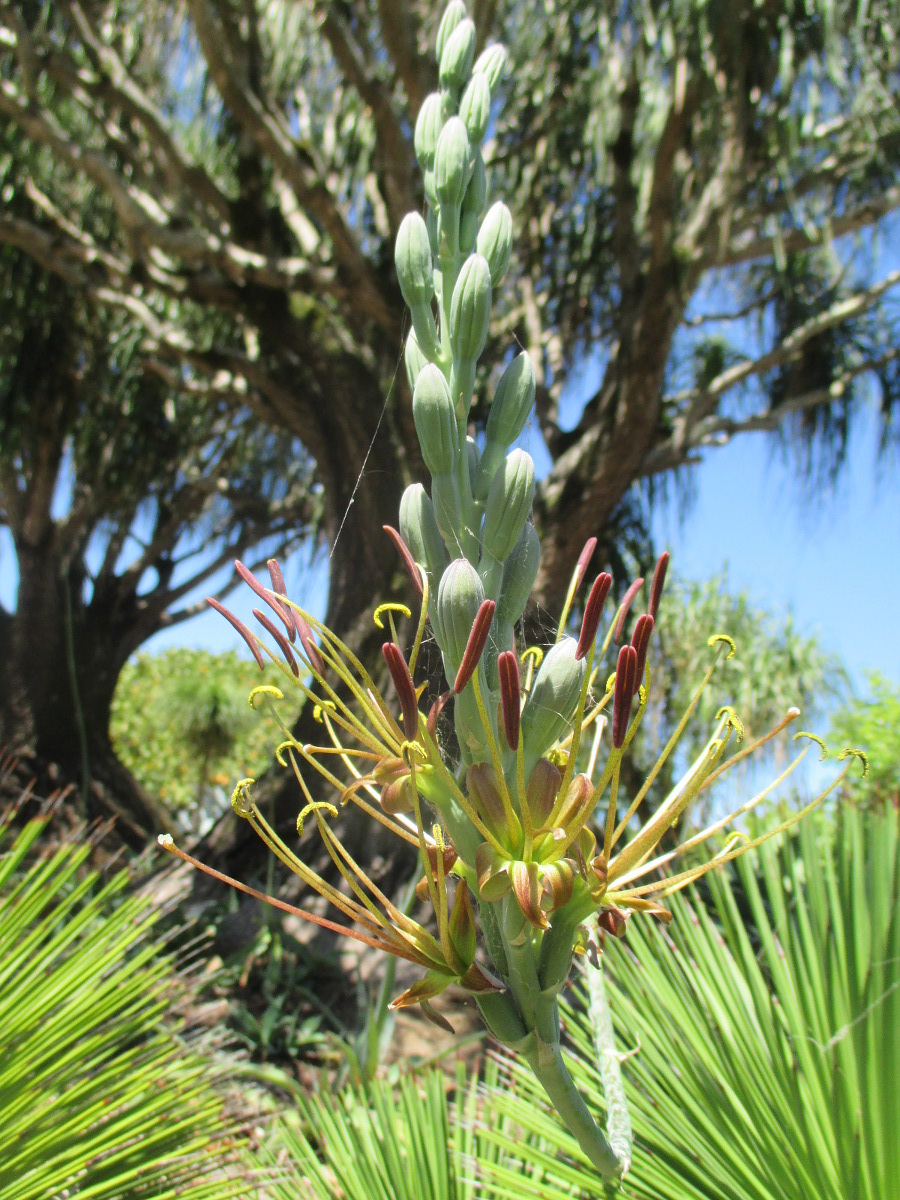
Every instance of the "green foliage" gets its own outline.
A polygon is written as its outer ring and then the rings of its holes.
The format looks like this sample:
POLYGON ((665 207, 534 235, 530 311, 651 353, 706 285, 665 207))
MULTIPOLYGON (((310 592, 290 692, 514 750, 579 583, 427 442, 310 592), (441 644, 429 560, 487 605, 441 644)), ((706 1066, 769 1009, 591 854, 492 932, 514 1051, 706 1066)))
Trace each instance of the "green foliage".
POLYGON ((845 704, 833 715, 830 737, 837 744, 861 747, 869 758, 869 771, 866 777, 849 776, 844 791, 849 800, 866 805, 900 805, 900 687, 875 671, 868 674, 870 698, 845 704))
MULTIPOLYGON (((900 1176, 900 1144, 896 1138, 900 1045, 900 846, 896 809, 867 814, 846 806, 838 814, 802 823, 798 836, 760 849, 757 863, 740 861, 741 888, 727 876, 711 876, 712 903, 676 898, 669 930, 631 923, 625 945, 614 944, 603 958, 615 1023, 628 1058, 624 1067, 636 1141, 634 1162, 619 1195, 637 1200, 884 1200, 900 1176)), ((547 1198, 596 1196, 592 1173, 547 1106, 526 1068, 510 1061, 499 1086, 484 1098, 491 1128, 484 1134, 508 1160, 482 1167, 490 1182, 478 1194, 547 1198), (516 1133, 495 1124, 494 1113, 512 1122, 516 1133)), ((590 1012, 579 988, 579 1006, 567 1022, 574 1050, 573 1073, 586 1092, 599 1095, 590 1012)))
MULTIPOLYGON (((157 654, 141 653, 125 666, 118 683, 112 711, 111 732, 116 751, 141 784, 173 809, 202 819, 204 808, 220 811, 238 777, 262 773, 271 759, 272 731, 247 704, 248 693, 260 681, 257 665, 234 652, 218 653, 176 647, 157 654)), ((291 722, 297 713, 285 712, 285 720, 291 722)))
POLYGON ((117 1200, 147 1196, 159 1200, 220 1200, 248 1194, 248 1179, 236 1177, 235 1141, 224 1097, 225 1064, 201 1046, 185 1041, 185 1022, 174 1017, 172 1009, 188 997, 187 982, 175 973, 171 957, 161 951, 157 915, 145 896, 128 893, 128 872, 105 877, 87 868, 95 845, 79 830, 72 844, 41 848, 48 818, 31 820, 15 833, 7 817, 0 825, 0 1192, 8 1200, 77 1195, 84 1200, 117 1200))

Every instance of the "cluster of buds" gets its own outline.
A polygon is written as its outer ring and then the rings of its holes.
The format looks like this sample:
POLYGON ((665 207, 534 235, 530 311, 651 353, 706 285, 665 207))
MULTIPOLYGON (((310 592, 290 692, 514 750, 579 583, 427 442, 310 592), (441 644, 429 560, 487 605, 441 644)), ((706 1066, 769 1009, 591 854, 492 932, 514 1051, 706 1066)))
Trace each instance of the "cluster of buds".
POLYGON ((493 1035, 526 1058, 593 1163, 608 1177, 625 1169, 572 1086, 559 1050, 558 996, 577 952, 596 954, 605 935, 622 936, 629 916, 640 911, 668 921, 664 897, 797 821, 840 782, 763 837, 738 842, 729 825, 770 793, 802 760, 808 745, 772 785, 689 839, 659 854, 660 842, 699 795, 798 716, 792 709, 776 729, 731 756, 726 751, 743 733, 732 709, 722 708, 703 752, 654 810, 650 795, 719 660, 734 648, 727 635, 711 637, 712 661, 691 703, 643 785, 627 798, 620 794, 621 765, 646 710, 650 684, 647 651, 658 617, 669 555, 660 557, 648 589, 646 609, 626 628, 645 581, 634 581, 604 626, 603 613, 614 582, 605 571, 584 587, 597 540, 591 538, 575 566, 553 647, 520 647, 515 636, 540 567, 540 542, 530 517, 535 488, 534 462, 516 443, 531 413, 536 385, 532 365, 524 351, 510 361, 494 392, 484 433, 475 438, 468 427, 479 359, 487 341, 493 296, 511 260, 512 218, 502 201, 486 210, 487 180, 481 146, 492 116, 506 51, 494 44, 475 57, 476 30, 460 0, 452 0, 441 21, 437 42, 440 90, 425 98, 415 126, 415 152, 424 173, 426 212, 405 217, 396 239, 396 268, 413 321, 405 349, 415 425, 431 480, 403 493, 398 529, 387 529, 415 588, 420 609, 412 636, 402 639, 394 621, 414 613, 403 605, 381 605, 374 620, 391 633, 382 650, 395 696, 385 697, 366 668, 338 636, 289 600, 278 564, 270 562, 270 588, 239 564, 238 571, 275 617, 255 608, 254 616, 277 650, 214 601, 247 642, 261 667, 266 654, 314 708, 323 726, 322 745, 301 744, 278 715, 279 688, 255 688, 250 703, 265 703, 283 729, 277 759, 294 770, 305 801, 297 831, 312 817, 348 892, 315 874, 264 820, 244 779, 235 790, 233 805, 285 865, 340 910, 348 925, 297 909, 300 915, 422 966, 423 974, 393 1005, 421 1004, 427 1015, 444 1023, 429 1001, 452 983, 472 992, 493 1035), (330 822, 350 803, 419 850, 422 874, 418 892, 433 912, 425 925, 397 908, 349 852, 330 822), (426 712, 415 680, 420 648, 430 630, 441 653, 448 689, 426 712), (439 711, 452 702, 457 747, 450 761, 438 735, 439 711), (332 789, 336 804, 313 795, 303 769, 310 768, 332 789), (712 856, 697 857, 697 849, 722 833, 726 838, 712 856), (616 646, 614 668, 604 680, 600 664, 616 646), (568 636, 571 615, 583 616, 568 636))

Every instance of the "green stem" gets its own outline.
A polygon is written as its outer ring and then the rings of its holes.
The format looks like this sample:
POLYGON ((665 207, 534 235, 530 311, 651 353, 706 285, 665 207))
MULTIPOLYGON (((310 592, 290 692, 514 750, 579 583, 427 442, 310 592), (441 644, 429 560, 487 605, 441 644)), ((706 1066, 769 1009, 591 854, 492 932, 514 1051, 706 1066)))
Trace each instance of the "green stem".
POLYGON ((575 1137, 582 1150, 604 1179, 612 1181, 620 1179, 629 1164, 621 1160, 589 1111, 566 1066, 558 1043, 548 1044, 537 1038, 533 1048, 524 1052, 525 1058, 569 1132, 575 1137))
POLYGON ((589 967, 586 971, 590 1017, 607 1112, 607 1127, 609 1143, 621 1167, 621 1175, 630 1168, 633 1142, 633 1133, 621 1069, 620 1059, 615 1046, 614 1033, 609 1005, 604 983, 602 967, 589 967))

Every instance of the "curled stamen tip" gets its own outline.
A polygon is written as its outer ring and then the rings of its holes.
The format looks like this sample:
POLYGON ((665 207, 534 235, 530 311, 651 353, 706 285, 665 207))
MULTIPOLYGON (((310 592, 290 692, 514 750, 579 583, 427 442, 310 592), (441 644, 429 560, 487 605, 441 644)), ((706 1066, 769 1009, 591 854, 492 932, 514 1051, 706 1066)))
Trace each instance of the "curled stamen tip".
POLYGON ((302 836, 304 831, 304 819, 310 812, 317 813, 322 810, 324 810, 335 819, 338 815, 338 810, 335 805, 330 802, 324 801, 312 801, 304 807, 298 816, 296 824, 298 835, 302 836))
POLYGON ((256 782, 255 778, 248 777, 238 781, 232 793, 231 804, 234 811, 238 816, 248 817, 252 810, 252 801, 249 796, 248 788, 256 782))
POLYGON ((157 842, 160 847, 165 850, 172 850, 174 847, 174 840, 171 834, 165 833, 158 836, 157 842))
POLYGON ((731 726, 735 731, 739 743, 744 739, 744 726, 742 722, 731 705, 724 705, 716 712, 715 719, 718 720, 723 716, 727 715, 731 726))
POLYGON ((825 741, 819 736, 811 732, 802 730, 793 735, 793 741, 803 738, 809 740, 818 744, 821 749, 820 761, 824 760, 828 755, 828 750, 825 741))
POLYGON ((396 602, 387 602, 380 605, 374 610, 373 617, 374 622, 377 628, 384 629, 384 624, 381 618, 383 614, 390 612, 395 612, 409 619, 412 614, 410 609, 406 605, 396 602))
POLYGON ((728 660, 736 655, 736 645, 734 639, 728 635, 723 633, 717 633, 708 638, 708 647, 714 648, 721 643, 729 646, 729 652, 726 657, 728 660))
POLYGON ((272 685, 259 685, 251 690, 248 699, 251 708, 256 708, 255 699, 260 696, 270 696, 279 701, 284 699, 284 696, 280 689, 272 685))
POLYGON ((838 755, 838 760, 841 761, 851 757, 855 757, 862 763, 863 771, 862 778, 868 777, 870 766, 869 757, 862 749, 858 748, 845 747, 838 755))

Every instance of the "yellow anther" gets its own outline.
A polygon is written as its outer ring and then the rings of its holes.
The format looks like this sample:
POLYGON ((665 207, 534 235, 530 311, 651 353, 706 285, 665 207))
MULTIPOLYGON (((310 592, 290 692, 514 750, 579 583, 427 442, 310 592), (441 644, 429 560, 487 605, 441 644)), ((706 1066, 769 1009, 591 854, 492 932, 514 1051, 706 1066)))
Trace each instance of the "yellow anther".
POLYGON ((384 629, 384 624, 381 619, 382 614, 393 612, 397 613, 407 618, 411 618, 412 614, 410 609, 404 604, 397 602, 387 602, 378 606, 374 611, 373 617, 376 627, 380 629, 384 629))
POLYGON ((843 760, 850 757, 855 757, 859 759, 863 766, 863 779, 869 774, 869 758, 867 754, 859 748, 854 748, 846 747, 838 755, 838 760, 843 760))
POLYGON ((313 710, 313 718, 319 723, 324 723, 324 710, 329 709, 336 712, 337 706, 333 701, 328 700, 315 704, 313 710))
POLYGON ((247 777, 238 781, 232 793, 231 804, 234 811, 238 816, 246 818, 251 814, 253 802, 249 794, 249 788, 257 781, 252 777, 247 777))
POLYGON ((744 726, 731 705, 724 705, 717 711, 715 719, 718 721, 722 716, 727 714, 729 719, 729 723, 736 733, 738 743, 742 741, 744 737, 744 726))
POLYGON ((721 853, 726 853, 736 844, 740 842, 745 842, 749 840, 745 832, 734 830, 727 838, 722 848, 721 853))
POLYGON ((723 633, 717 633, 708 638, 708 646, 713 649, 720 643, 726 644, 729 648, 729 652, 725 658, 729 659, 735 656, 736 650, 735 640, 728 635, 723 633))
POLYGON ((608 678, 605 687, 605 694, 608 694, 612 692, 614 688, 616 676, 616 672, 613 672, 608 678))
POLYGON ((335 819, 338 815, 338 810, 334 804, 326 801, 312 801, 304 807, 298 816, 296 825, 298 834, 302 837, 304 830, 304 819, 311 812, 317 812, 323 810, 329 813, 335 819))
POLYGON ((276 687, 272 685, 260 685, 253 688, 249 694, 248 700, 251 708, 256 708, 255 699, 260 696, 269 696, 279 701, 284 699, 283 693, 276 687))
POLYGON ((428 758, 427 752, 421 744, 416 741, 405 741, 401 743, 400 752, 400 756, 407 766, 411 766, 410 758, 414 756, 422 762, 427 762, 428 758))
POLYGON ((433 827, 432 833, 435 845, 438 855, 442 854, 445 848, 445 843, 443 837, 443 832, 440 824, 435 824, 433 827))
POLYGON ((520 661, 524 666, 530 658, 533 662, 535 669, 541 665, 544 655, 543 651, 540 647, 532 646, 526 649, 520 657, 520 661))
POLYGON ((275 752, 277 761, 281 766, 286 767, 289 765, 283 756, 283 753, 286 748, 299 749, 301 745, 293 739, 288 739, 279 744, 275 752))
POLYGON ((824 760, 828 754, 828 750, 825 742, 821 737, 813 733, 806 731, 798 731, 793 737, 793 741, 803 738, 807 739, 816 743, 820 746, 822 752, 820 756, 820 761, 824 760))

